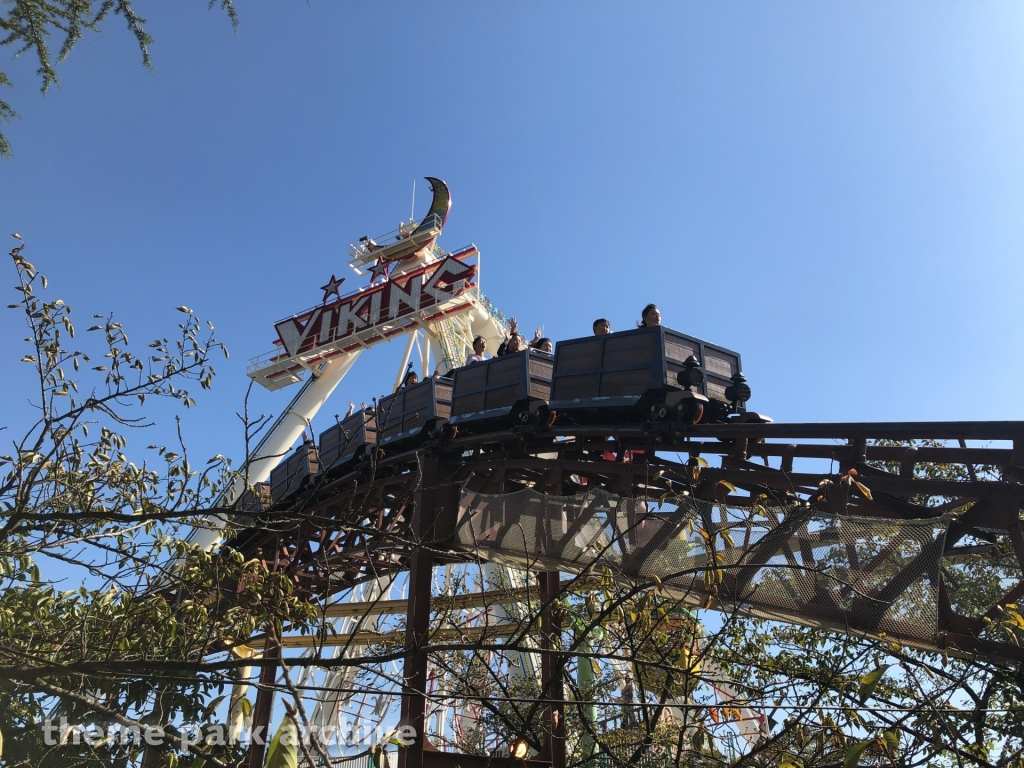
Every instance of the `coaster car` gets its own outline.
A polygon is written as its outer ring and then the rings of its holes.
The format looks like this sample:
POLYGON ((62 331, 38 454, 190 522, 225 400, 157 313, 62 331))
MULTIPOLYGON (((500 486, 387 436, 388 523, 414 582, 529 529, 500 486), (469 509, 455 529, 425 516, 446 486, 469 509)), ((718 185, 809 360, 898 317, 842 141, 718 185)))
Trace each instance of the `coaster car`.
POLYGON ((692 424, 702 421, 723 421, 732 414, 743 413, 750 391, 742 374, 740 354, 661 326, 657 326, 564 341, 557 344, 549 410, 571 423, 594 423, 651 421, 681 421, 692 424))
POLYGON ((451 417, 448 423, 460 431, 484 432, 536 420, 538 412, 549 401, 554 360, 554 355, 530 349, 471 364, 453 371, 454 388, 451 417))
POLYGON ((346 466, 362 458, 368 450, 376 444, 377 438, 376 413, 372 408, 358 410, 321 434, 319 440, 319 458, 324 471, 346 466))
POLYGON ((272 470, 270 477, 270 495, 275 504, 292 497, 308 485, 312 478, 319 474, 321 470, 317 447, 312 441, 304 441, 289 457, 272 470))
POLYGON ((413 386, 404 387, 394 394, 380 399, 376 413, 377 439, 381 448, 395 449, 412 447, 420 443, 436 430, 444 426, 451 414, 453 382, 449 377, 431 377, 413 386))

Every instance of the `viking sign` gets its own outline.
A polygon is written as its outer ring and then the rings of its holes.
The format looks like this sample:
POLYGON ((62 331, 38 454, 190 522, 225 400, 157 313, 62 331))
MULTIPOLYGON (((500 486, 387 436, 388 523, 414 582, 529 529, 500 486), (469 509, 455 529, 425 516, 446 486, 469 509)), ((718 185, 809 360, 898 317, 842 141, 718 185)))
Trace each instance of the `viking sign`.
POLYGON ((463 264, 460 260, 474 254, 477 249, 473 248, 468 252, 449 256, 442 261, 405 273, 393 280, 388 280, 275 324, 279 338, 289 357, 308 353, 329 345, 336 346, 348 337, 435 306, 441 311, 444 305, 457 298, 473 285, 477 270, 476 265, 463 264))

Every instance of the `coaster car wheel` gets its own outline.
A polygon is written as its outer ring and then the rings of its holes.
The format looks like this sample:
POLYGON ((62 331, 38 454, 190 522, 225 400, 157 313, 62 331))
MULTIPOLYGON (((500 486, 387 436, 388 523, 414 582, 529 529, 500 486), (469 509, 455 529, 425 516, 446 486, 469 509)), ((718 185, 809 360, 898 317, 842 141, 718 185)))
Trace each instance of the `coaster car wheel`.
POLYGON ((677 405, 678 420, 688 425, 694 425, 700 422, 704 414, 704 402, 695 399, 681 402, 677 405))
POLYGON ((558 418, 558 412, 555 410, 551 410, 543 407, 539 412, 540 422, 544 427, 549 428, 555 425, 558 418))
POLYGON ((681 393, 671 393, 668 399, 670 414, 667 418, 660 419, 677 422, 685 425, 693 425, 699 423, 708 413, 711 403, 707 397, 701 394, 690 391, 685 391, 681 393))
POLYGON ((527 411, 520 415, 520 418, 524 424, 532 424, 547 428, 553 427, 559 417, 557 411, 551 410, 545 405, 541 405, 536 411, 527 411))

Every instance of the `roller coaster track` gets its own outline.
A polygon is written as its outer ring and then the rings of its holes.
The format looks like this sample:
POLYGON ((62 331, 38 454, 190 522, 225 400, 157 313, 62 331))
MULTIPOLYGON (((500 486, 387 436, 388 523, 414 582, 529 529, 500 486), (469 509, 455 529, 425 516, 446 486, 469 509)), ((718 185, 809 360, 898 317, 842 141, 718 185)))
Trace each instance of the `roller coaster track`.
POLYGON ((302 594, 321 599, 383 574, 405 570, 417 548, 427 543, 435 563, 488 560, 541 570, 580 573, 607 566, 616 578, 634 584, 661 583, 692 604, 724 609, 737 606, 757 616, 895 641, 913 647, 1006 663, 1024 662, 1024 652, 999 625, 1002 608, 1024 596, 1024 540, 1020 510, 1024 497, 1024 422, 952 422, 946 423, 669 425, 665 424, 526 427, 429 441, 413 449, 371 459, 341 474, 317 476, 299 496, 241 524, 232 545, 289 574, 302 594), (998 575, 999 597, 987 605, 969 605, 955 584, 958 561, 987 556, 998 575), (961 466, 963 480, 931 479, 918 468, 961 466), (911 447, 875 443, 879 441, 935 441, 911 447), (717 565, 721 575, 709 585, 702 573, 717 565), (968 440, 1004 447, 963 447, 968 440))
MULTIPOLYGON (((732 611, 1011 666, 1024 662, 1020 632, 1002 620, 1005 607, 1024 597, 1024 422, 866 423, 784 424, 750 422, 686 426, 680 423, 523 425, 474 435, 440 430, 411 448, 370 451, 362 461, 315 475, 299 493, 259 512, 213 509, 210 520, 233 520, 226 539, 237 549, 290 577, 298 594, 323 604, 359 584, 409 571, 401 720, 420 734, 412 746, 400 751, 400 768, 490 766, 488 758, 436 751, 426 738, 432 566, 489 561, 539 573, 541 604, 552 605, 560 588, 558 572, 608 577, 634 588, 657 588, 693 606, 732 611), (964 563, 982 558, 990 580, 987 591, 972 590, 964 563)), ((564 768, 565 746, 562 687, 550 653, 559 624, 550 609, 544 609, 537 638, 542 689, 550 692, 541 753, 523 763, 529 768, 564 768)), ((270 717, 271 666, 254 707, 259 723, 270 717)), ((376 642, 352 636, 353 644, 376 642)))

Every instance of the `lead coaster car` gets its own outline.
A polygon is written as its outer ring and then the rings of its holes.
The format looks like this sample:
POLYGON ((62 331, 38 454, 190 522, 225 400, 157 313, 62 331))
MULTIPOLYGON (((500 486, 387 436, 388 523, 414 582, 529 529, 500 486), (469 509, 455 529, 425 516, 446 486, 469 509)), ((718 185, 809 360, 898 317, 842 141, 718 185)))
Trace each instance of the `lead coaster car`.
POLYGON ((740 354, 663 326, 656 326, 559 342, 556 348, 551 398, 547 407, 568 423, 592 423, 662 421, 681 421, 687 423, 726 421, 732 414, 743 414, 751 391, 743 378, 740 354))

